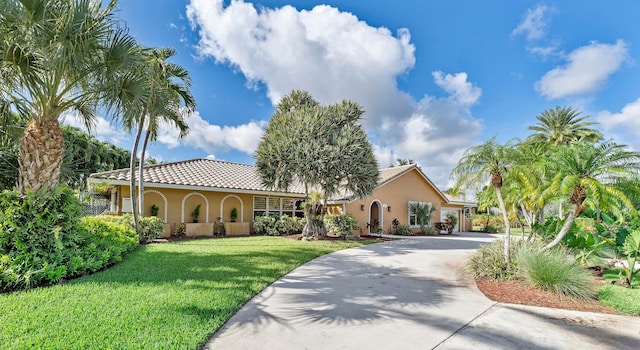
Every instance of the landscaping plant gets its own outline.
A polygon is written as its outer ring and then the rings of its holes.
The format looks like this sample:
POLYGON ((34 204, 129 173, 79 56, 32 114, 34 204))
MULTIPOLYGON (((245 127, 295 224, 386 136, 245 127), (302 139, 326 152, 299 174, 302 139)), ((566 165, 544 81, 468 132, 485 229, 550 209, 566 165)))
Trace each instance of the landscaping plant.
POLYGON ((625 277, 627 282, 632 289, 633 285, 633 280, 635 276, 640 270, 640 269, 636 269, 636 263, 640 254, 640 229, 637 229, 628 234, 625 239, 623 247, 623 251, 626 255, 627 265, 623 265, 623 269, 625 277))
POLYGON ((325 226, 329 232, 339 236, 347 238, 347 239, 352 238, 352 231, 358 229, 358 221, 350 214, 335 215, 327 214, 324 218, 324 222, 325 226))

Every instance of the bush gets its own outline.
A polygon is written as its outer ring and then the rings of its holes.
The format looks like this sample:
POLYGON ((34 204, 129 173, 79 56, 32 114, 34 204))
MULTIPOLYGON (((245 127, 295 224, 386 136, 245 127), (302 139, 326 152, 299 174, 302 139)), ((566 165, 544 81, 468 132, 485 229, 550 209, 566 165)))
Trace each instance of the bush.
MULTIPOLYGON (((149 217, 139 217, 140 230, 139 239, 142 244, 162 236, 165 232, 164 224, 161 218, 153 216, 149 217)), ((109 222, 127 225, 129 228, 135 231, 135 224, 132 214, 125 214, 121 216, 108 215, 100 216, 101 220, 109 222)))
POLYGON ((352 235, 352 231, 358 229, 358 221, 350 214, 334 215, 328 214, 324 216, 324 223, 327 231, 339 236, 343 237, 348 238, 352 235))
POLYGON ((269 235, 273 236, 293 234, 302 232, 304 226, 306 222, 304 218, 292 217, 285 215, 279 217, 273 216, 259 216, 254 219, 253 227, 255 232, 259 234, 269 235))
POLYGON ((428 235, 429 236, 435 236, 440 234, 440 230, 439 230, 434 227, 426 227, 424 230, 424 234, 428 235))
POLYGON ((468 257, 467 262, 467 270, 473 275, 475 279, 489 279, 498 280, 510 278, 514 276, 514 272, 518 264, 516 258, 517 252, 528 247, 531 243, 520 240, 511 240, 510 269, 505 263, 503 254, 504 248, 504 240, 497 240, 482 246, 468 257))
POLYGON ((593 298, 595 292, 593 279, 591 274, 586 270, 577 264, 575 260, 568 257, 568 252, 564 249, 559 249, 540 251, 537 249, 523 249, 519 251, 517 258, 519 263, 518 270, 518 274, 522 277, 529 283, 537 287, 556 293, 578 298, 593 298))
POLYGON ((30 192, 23 196, 16 191, 5 191, 0 194, 0 290, 5 291, 27 288, 58 282, 64 278, 79 276, 86 273, 95 271, 109 264, 119 261, 123 255, 137 245, 135 233, 123 226, 116 226, 103 222, 98 223, 99 219, 80 219, 82 215, 81 207, 72 189, 60 186, 48 194, 30 192))
POLYGON ((399 225, 396 230, 396 234, 401 235, 412 235, 413 233, 409 226, 405 225, 399 225))

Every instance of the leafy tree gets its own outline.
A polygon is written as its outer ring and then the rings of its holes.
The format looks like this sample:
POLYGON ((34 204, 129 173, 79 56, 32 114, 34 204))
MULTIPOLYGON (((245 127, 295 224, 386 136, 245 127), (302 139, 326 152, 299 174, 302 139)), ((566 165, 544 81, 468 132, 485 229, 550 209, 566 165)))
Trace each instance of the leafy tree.
POLYGON ((264 185, 272 189, 286 190, 296 183, 303 184, 308 201, 305 210, 306 223, 303 232, 303 239, 315 239, 326 232, 323 221, 324 217, 324 209, 322 205, 327 203, 327 199, 336 194, 346 192, 356 197, 363 197, 372 193, 378 182, 378 173, 377 164, 365 132, 359 122, 363 113, 362 108, 354 102, 346 101, 328 106, 321 106, 308 92, 296 90, 284 97, 276 107, 276 112, 272 118, 255 153, 256 164, 264 185), (315 200, 311 200, 312 191, 320 193, 315 200))
POLYGON ((64 154, 64 138, 59 123, 60 116, 74 111, 90 127, 94 118, 97 105, 119 73, 121 69, 136 60, 135 42, 121 22, 114 17, 115 0, 110 1, 103 9, 102 1, 72 0, 12 0, 0 2, 0 95, 13 102, 18 112, 30 119, 20 142, 18 188, 22 192, 43 189, 48 192, 58 185, 64 154))
POLYGON ((493 138, 483 144, 467 149, 451 173, 452 177, 457 179, 456 186, 465 189, 472 185, 478 188, 483 187, 488 180, 495 191, 497 199, 502 213, 505 225, 506 235, 504 242, 504 258, 507 265, 509 264, 510 246, 510 225, 507 211, 501 191, 503 184, 503 176, 514 166, 513 155, 513 148, 510 143, 503 145, 498 144, 493 138))
POLYGON ((545 142, 550 143, 554 145, 565 144, 575 141, 596 142, 603 138, 600 132, 589 127, 598 123, 585 121, 591 116, 580 116, 580 112, 570 107, 564 107, 556 106, 556 108, 543 111, 539 116, 535 116, 538 122, 535 126, 530 126, 528 129, 536 132, 528 138, 532 141, 545 142))
POLYGON ((410 206, 410 212, 416 216, 417 223, 420 227, 421 232, 425 232, 425 227, 430 225, 433 213, 438 209, 435 206, 428 203, 412 203, 410 206))
MULTIPOLYGON (((558 193, 566 197, 572 205, 564 224, 554 240, 542 249, 548 249, 558 244, 570 229, 576 217, 585 210, 587 206, 600 208, 624 220, 624 210, 635 210, 631 201, 627 195, 617 187, 618 184, 636 182, 637 177, 640 170, 640 153, 625 150, 625 146, 608 141, 597 145, 581 142, 576 142, 564 147, 558 147, 553 154, 550 162, 554 175, 552 182, 546 191, 552 193, 558 193)), ((637 193, 640 189, 626 188, 637 193)))

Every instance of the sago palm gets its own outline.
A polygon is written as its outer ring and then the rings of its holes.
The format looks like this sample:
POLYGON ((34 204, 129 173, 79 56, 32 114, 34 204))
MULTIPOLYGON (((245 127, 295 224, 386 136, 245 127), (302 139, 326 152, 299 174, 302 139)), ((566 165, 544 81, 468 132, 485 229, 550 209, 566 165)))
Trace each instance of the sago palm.
MULTIPOLYGON (((555 174, 550 186, 546 191, 555 194, 561 194, 570 201, 571 207, 564 224, 554 240, 542 249, 548 249, 558 244, 568 232, 577 216, 589 206, 599 208, 620 218, 624 217, 624 210, 635 210, 631 201, 625 192, 621 191, 619 185, 624 184, 637 183, 636 179, 640 170, 640 153, 625 150, 625 146, 608 141, 597 145, 581 142, 575 142, 566 146, 558 147, 552 157, 550 163, 555 174)), ((632 190, 638 192, 637 188, 632 190)))
POLYGON ((110 83, 119 70, 136 59, 133 52, 135 41, 113 14, 117 2, 111 1, 103 9, 101 1, 83 0, 7 0, 0 3, 0 90, 16 104, 18 110, 29 119, 20 143, 18 189, 22 192, 42 189, 49 191, 59 183, 60 171, 64 154, 64 140, 58 120, 66 113, 74 112, 83 119, 87 126, 91 126, 98 103, 103 96, 105 85, 110 83))

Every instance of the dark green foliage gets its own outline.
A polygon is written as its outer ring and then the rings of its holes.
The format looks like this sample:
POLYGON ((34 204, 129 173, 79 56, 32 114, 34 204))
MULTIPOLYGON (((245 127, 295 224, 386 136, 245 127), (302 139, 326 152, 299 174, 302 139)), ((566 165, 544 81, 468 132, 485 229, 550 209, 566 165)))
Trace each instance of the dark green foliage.
POLYGON ((348 237, 352 236, 352 231, 359 228, 357 219, 354 218, 351 214, 337 215, 328 215, 330 214, 324 216, 324 223, 328 231, 329 232, 339 236, 348 238, 348 237))
POLYGON ((24 196, 15 191, 5 191, 0 194, 0 290, 3 291, 33 287, 57 282, 64 278, 74 277, 101 269, 105 266, 121 260, 122 254, 129 251, 137 245, 135 234, 126 228, 97 223, 89 219, 80 219, 82 215, 79 203, 73 191, 65 187, 58 187, 49 194, 27 192, 24 196))
POLYGON ((253 228, 256 233, 265 235, 276 236, 292 234, 301 232, 305 224, 305 220, 301 218, 287 216, 287 214, 279 217, 275 216, 259 216, 254 219, 253 228))
POLYGON ((409 226, 405 225, 399 225, 396 230, 396 234, 401 235, 412 235, 413 233, 409 226))
MULTIPOLYGON (((141 243, 146 243, 163 235, 165 231, 162 219, 154 216, 140 218, 139 239, 141 243)), ((101 220, 125 225, 135 232, 135 223, 131 214, 126 214, 121 216, 114 216, 110 215, 100 216, 101 220)))
POLYGON ((567 250, 563 249, 546 250, 542 251, 535 249, 520 249, 517 259, 518 261, 518 274, 526 280, 531 285, 556 293, 565 295, 571 297, 588 299, 594 297, 595 293, 595 286, 591 273, 579 265, 575 260, 570 258, 567 250))

